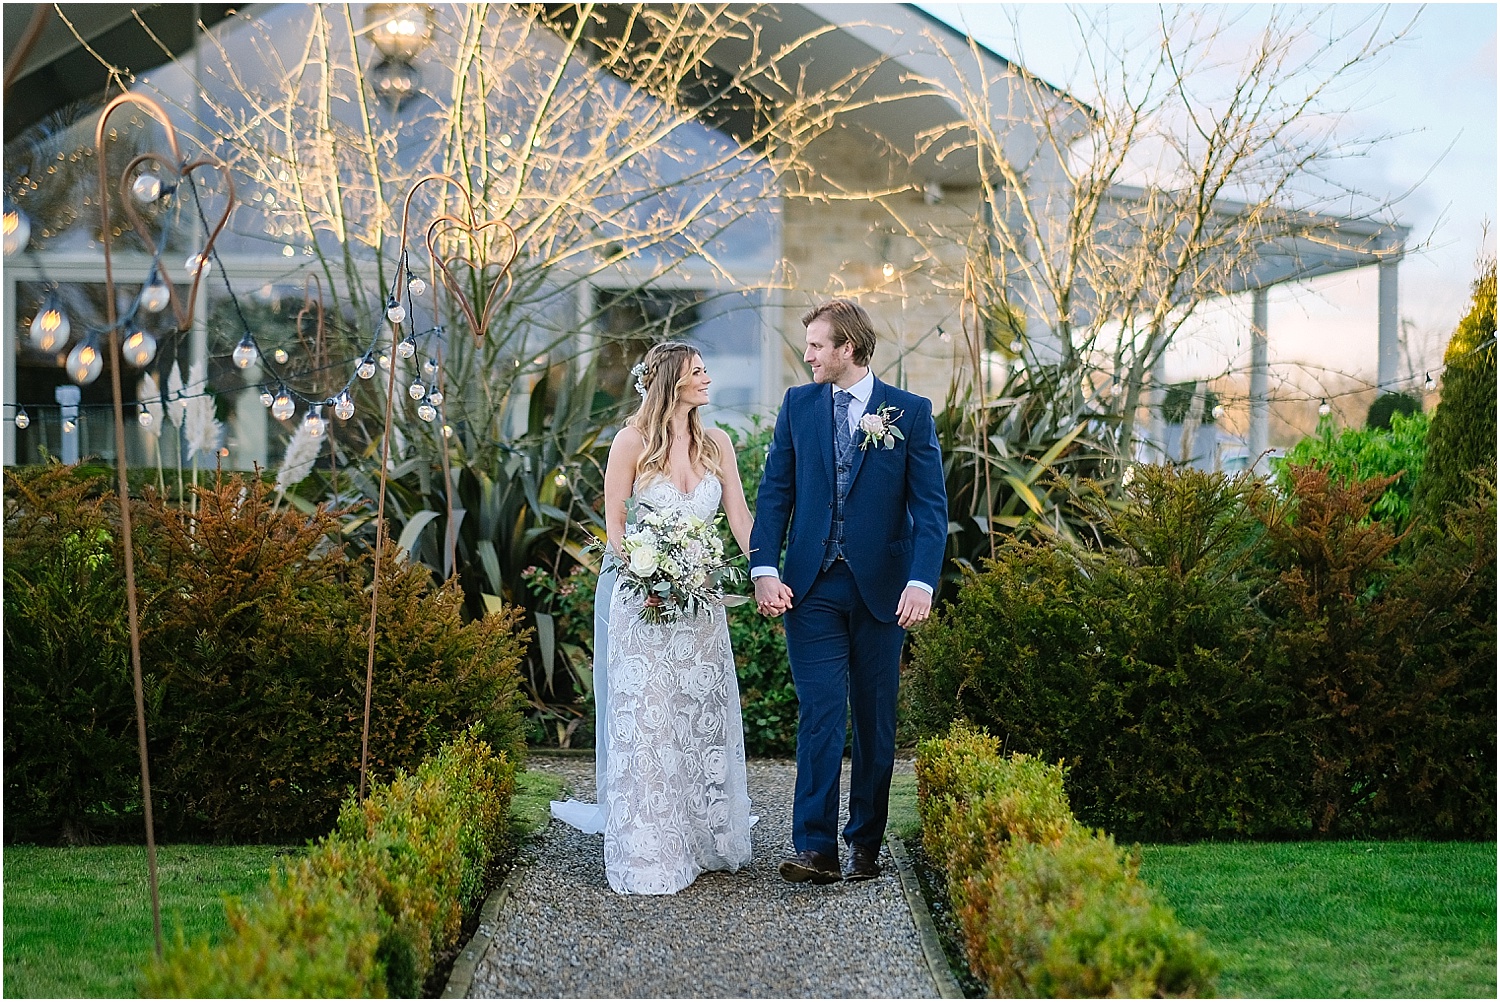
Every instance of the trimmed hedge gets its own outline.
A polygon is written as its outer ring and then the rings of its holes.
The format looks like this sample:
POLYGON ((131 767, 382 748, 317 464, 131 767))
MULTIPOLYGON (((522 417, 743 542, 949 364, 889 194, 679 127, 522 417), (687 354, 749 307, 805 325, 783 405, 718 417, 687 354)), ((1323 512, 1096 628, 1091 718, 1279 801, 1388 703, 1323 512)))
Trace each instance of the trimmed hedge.
POLYGON ((314 844, 305 857, 274 875, 269 890, 248 904, 229 902, 229 933, 219 944, 177 942, 162 960, 149 963, 142 982, 144 995, 170 997, 415 997, 432 967, 434 954, 457 941, 464 911, 478 900, 490 863, 506 837, 506 814, 514 787, 515 763, 506 752, 496 752, 472 731, 445 746, 410 775, 402 771, 389 783, 375 786, 364 803, 346 800, 334 832, 314 844))
POLYGON ((1445 527, 1419 526, 1403 538, 1369 513, 1389 478, 1349 483, 1313 467, 1288 467, 1285 498, 1250 478, 1141 466, 1123 504, 1095 502, 1107 551, 1011 542, 980 572, 966 574, 959 596, 916 635, 905 682, 910 720, 920 735, 942 734, 953 719, 989 726, 1010 748, 1067 763, 1069 799, 1081 820, 1133 839, 1340 837, 1490 837, 1495 823, 1495 501, 1492 487, 1451 512, 1445 527))
MULTIPOLYGON (((152 492, 133 506, 152 783, 159 837, 277 841, 303 839, 328 831, 348 790, 358 781, 369 612, 370 557, 345 547, 334 514, 283 509, 259 480, 230 477, 197 492, 196 510, 166 503, 152 492)), ((75 841, 139 830, 138 765, 115 497, 100 483, 58 466, 6 471, 4 653, 6 838, 75 841)), ((518 672, 526 638, 513 609, 465 624, 456 585, 434 586, 425 567, 386 556, 382 576, 370 747, 371 776, 378 780, 415 766, 452 734, 478 723, 486 740, 512 754, 522 749, 518 672)))
POLYGON ((1086 829, 1073 818, 1063 793, 1064 769, 1022 754, 1002 756, 997 738, 957 722, 944 737, 924 741, 918 749, 917 772, 924 848, 945 874, 949 896, 963 934, 970 967, 996 997, 1201 997, 1212 993, 1218 964, 1196 934, 1179 926, 1172 913, 1137 876, 1138 860, 1103 833, 1086 829))

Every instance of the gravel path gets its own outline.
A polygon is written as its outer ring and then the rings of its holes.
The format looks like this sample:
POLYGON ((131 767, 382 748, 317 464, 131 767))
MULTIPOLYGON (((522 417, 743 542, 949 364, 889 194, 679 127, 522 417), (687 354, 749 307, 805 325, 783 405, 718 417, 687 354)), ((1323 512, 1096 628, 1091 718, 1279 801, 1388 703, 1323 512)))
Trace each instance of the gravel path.
MULTIPOLYGON (((607 886, 602 859, 602 836, 583 834, 555 820, 522 850, 517 884, 501 911, 493 944, 476 971, 469 997, 938 997, 888 850, 881 851, 882 876, 870 881, 822 886, 784 883, 776 872, 777 861, 790 850, 790 809, 795 768, 792 762, 756 760, 749 762, 749 791, 759 822, 753 829, 753 864, 737 873, 710 872, 674 896, 619 896, 607 886)), ((557 773, 584 799, 593 800, 593 759, 534 756, 528 768, 557 773)))

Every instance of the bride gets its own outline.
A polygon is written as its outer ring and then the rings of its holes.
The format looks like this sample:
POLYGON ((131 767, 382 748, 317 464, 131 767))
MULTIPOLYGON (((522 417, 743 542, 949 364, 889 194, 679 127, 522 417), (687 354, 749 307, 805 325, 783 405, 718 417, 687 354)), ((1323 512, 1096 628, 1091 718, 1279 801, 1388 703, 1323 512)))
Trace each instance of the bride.
MULTIPOLYGON (((606 874, 611 887, 621 894, 672 894, 691 884, 703 870, 736 870, 751 861, 750 814, 739 694, 723 606, 718 604, 659 623, 646 622, 641 613, 649 600, 616 584, 614 571, 601 575, 596 602, 595 680, 597 805, 553 802, 553 815, 586 832, 603 832, 606 874)), ((742 550, 747 552, 752 523, 730 439, 722 429, 704 429, 697 409, 708 402, 709 375, 697 350, 678 341, 653 345, 635 371, 643 403, 612 442, 605 474, 606 566, 623 561, 621 542, 627 527, 627 500, 633 495, 638 507, 684 510, 703 519, 714 518, 722 501, 727 521, 742 550)))

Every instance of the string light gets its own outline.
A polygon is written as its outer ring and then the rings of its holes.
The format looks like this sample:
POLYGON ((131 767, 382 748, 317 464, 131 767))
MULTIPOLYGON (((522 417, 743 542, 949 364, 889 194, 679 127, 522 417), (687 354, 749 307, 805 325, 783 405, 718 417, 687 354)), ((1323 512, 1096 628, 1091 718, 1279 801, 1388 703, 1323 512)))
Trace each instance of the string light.
POLYGON ((896 268, 891 262, 884 262, 881 269, 883 277, 888 280, 894 276, 896 268))
POLYGON ((170 291, 165 283, 159 279, 156 269, 154 267, 148 282, 143 288, 139 297, 140 307, 150 313, 159 313, 170 303, 170 291))
POLYGON ((259 395, 259 400, 262 406, 268 408, 274 403, 274 396, 267 390, 263 390, 259 395))
POLYGON ((65 419, 62 423, 62 430, 64 434, 73 434, 77 429, 77 423, 72 419, 65 419))
POLYGON ((1434 389, 1436 385, 1435 379, 1430 372, 1425 373, 1424 388, 1425 390, 1430 391, 1434 389))
POLYGON ((347 421, 353 416, 355 408, 353 398, 349 391, 345 388, 335 399, 333 404, 334 414, 341 420, 347 421))
POLYGON ((427 391, 425 385, 419 380, 414 380, 408 388, 408 395, 414 400, 419 400, 426 396, 427 391))
POLYGON ((1225 407, 1221 404, 1216 404, 1212 409, 1212 415, 1215 420, 1221 419, 1225 413, 1225 407))
POLYGON ((371 354, 366 354, 361 360, 356 370, 358 378, 365 380, 369 380, 375 375, 376 369, 376 364, 371 354))
POLYGON ((103 359, 91 336, 78 344, 68 355, 65 366, 69 376, 79 386, 91 384, 98 378, 103 366, 103 359))
POLYGON ((204 258, 202 254, 193 254, 186 259, 184 266, 189 277, 196 277, 201 273, 205 275, 212 269, 212 261, 204 258))
POLYGON ((430 380, 436 376, 439 367, 436 359, 432 357, 428 357, 422 364, 422 370, 424 374, 430 380))
POLYGON ((325 428, 325 422, 321 415, 321 405, 313 405, 308 409, 303 422, 303 427, 311 438, 318 438, 323 435, 325 428))
POLYGON ((25 213, 14 206, 6 199, 3 220, 3 256, 12 256, 28 246, 30 235, 30 222, 25 213))
POLYGON ((30 326, 30 339, 35 346, 43 351, 50 351, 60 344, 65 343, 70 335, 71 326, 54 289, 48 293, 30 326))
POLYGON ((285 365, 289 359, 288 353, 283 348, 278 348, 273 351, 272 356, 275 362, 279 365, 285 365))
POLYGON ((31 422, 30 416, 22 406, 18 411, 14 418, 15 428, 22 430, 27 428, 31 422))
POLYGON ((251 335, 247 331, 235 347, 231 355, 234 366, 242 370, 247 369, 255 362, 258 356, 258 351, 251 335))
POLYGON ((391 367, 390 355, 382 352, 378 358, 378 366, 383 371, 389 371, 391 367))
POLYGON ((296 406, 284 386, 279 391, 271 406, 271 414, 277 419, 283 421, 288 420, 294 413, 296 406))
POLYGON ((1331 414, 1332 408, 1327 399, 1323 398, 1318 408, 1318 413, 1321 417, 1325 417, 1331 414))
POLYGON ((386 307, 386 315, 388 320, 393 324, 401 324, 406 318, 406 309, 393 297, 388 300, 386 307))
POLYGON ((132 186, 132 192, 136 199, 143 204, 149 204, 156 201, 162 193, 162 181, 157 175, 148 172, 138 175, 132 186))
POLYGON ((430 404, 425 401, 417 407, 417 414, 420 419, 425 422, 431 422, 437 417, 437 410, 430 404))
POLYGON ((416 354, 416 343, 415 334, 411 334, 398 343, 396 350, 399 357, 403 359, 410 359, 416 354))
POLYGON ((138 411, 137 420, 140 427, 148 429, 152 427, 154 420, 152 415, 145 405, 141 404, 138 411))
POLYGON ((434 406, 439 407, 443 404, 445 397, 441 390, 434 388, 429 391, 427 398, 428 402, 434 406))
POLYGON ((451 438, 453 435, 453 429, 451 425, 446 424, 442 426, 442 434, 445 439, 451 438))
POLYGON ((420 296, 426 291, 426 284, 424 280, 418 277, 412 277, 408 284, 408 289, 411 295, 415 297, 420 296))
POLYGON ((146 366, 155 356, 157 349, 157 342, 155 337, 148 332, 141 329, 135 329, 128 335, 123 344, 122 348, 126 361, 133 366, 139 368, 146 366))
POLYGON ((553 479, 554 484, 558 487, 566 487, 568 484, 568 479, 565 473, 559 472, 553 479))

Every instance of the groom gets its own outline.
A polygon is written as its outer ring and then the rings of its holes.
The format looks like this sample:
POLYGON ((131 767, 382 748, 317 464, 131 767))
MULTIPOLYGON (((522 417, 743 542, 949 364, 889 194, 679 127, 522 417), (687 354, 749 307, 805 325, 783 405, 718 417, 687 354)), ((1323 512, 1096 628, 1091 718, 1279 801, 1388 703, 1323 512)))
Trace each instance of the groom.
POLYGON ((780 862, 779 872, 787 881, 829 883, 840 880, 838 829, 840 774, 848 714, 853 726, 849 820, 842 833, 850 851, 841 876, 854 881, 878 876, 877 856, 884 833, 894 758, 899 661, 906 630, 928 618, 945 548, 947 512, 943 470, 929 400, 880 382, 868 368, 877 340, 868 313, 852 301, 835 298, 802 316, 813 383, 789 389, 779 412, 758 495, 750 552, 761 557, 751 571, 760 612, 785 615, 788 652, 800 706, 793 825, 794 854, 780 862), (784 571, 773 565, 786 544, 784 571))

